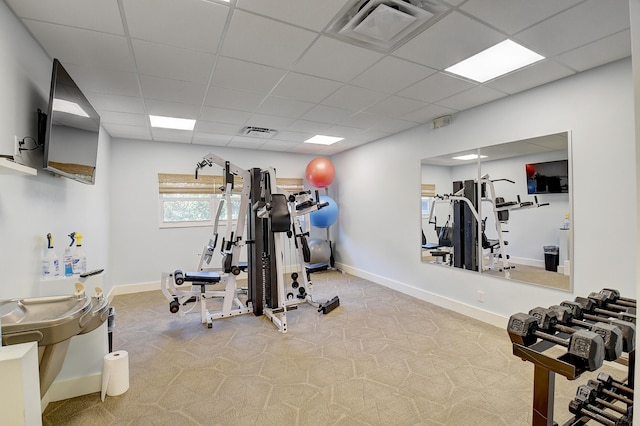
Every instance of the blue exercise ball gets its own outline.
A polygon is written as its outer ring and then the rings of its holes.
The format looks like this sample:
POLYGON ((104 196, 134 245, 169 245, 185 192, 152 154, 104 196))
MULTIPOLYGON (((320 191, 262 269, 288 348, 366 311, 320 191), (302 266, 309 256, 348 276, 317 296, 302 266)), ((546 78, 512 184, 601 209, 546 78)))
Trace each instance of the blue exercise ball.
POLYGON ((319 203, 323 203, 327 202, 330 204, 314 212, 310 213, 310 221, 311 225, 317 227, 322 228, 326 228, 334 224, 338 217, 338 208, 336 203, 331 197, 324 195, 320 195, 319 203))

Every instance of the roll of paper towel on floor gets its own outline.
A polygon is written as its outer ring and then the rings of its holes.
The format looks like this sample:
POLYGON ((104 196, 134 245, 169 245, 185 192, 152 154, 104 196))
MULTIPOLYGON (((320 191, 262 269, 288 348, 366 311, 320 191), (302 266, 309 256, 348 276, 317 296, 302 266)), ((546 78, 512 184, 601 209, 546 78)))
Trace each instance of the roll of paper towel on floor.
POLYGON ((101 400, 104 401, 105 395, 114 396, 120 395, 127 391, 129 387, 129 365, 128 352, 121 350, 107 354, 104 358, 102 380, 101 400))

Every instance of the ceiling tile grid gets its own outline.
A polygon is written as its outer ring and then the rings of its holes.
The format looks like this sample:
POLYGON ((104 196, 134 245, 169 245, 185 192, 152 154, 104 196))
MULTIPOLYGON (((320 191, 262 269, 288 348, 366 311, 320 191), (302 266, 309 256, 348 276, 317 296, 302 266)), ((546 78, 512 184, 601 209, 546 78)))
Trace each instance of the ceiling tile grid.
POLYGON ((364 7, 367 0, 133 0, 3 0, 51 58, 59 59, 101 116, 104 129, 113 137, 325 155, 332 155, 427 122, 443 115, 452 114, 629 56, 631 51, 628 0, 490 0, 430 0, 426 3, 438 11, 419 33, 391 49, 373 49, 357 43, 349 43, 328 31, 336 20, 355 6, 364 7), (545 60, 482 84, 449 74, 444 68, 509 38, 545 56, 545 60), (197 119, 194 132, 151 128, 147 114, 197 119), (244 126, 266 127, 278 131, 272 139, 263 139, 238 135, 244 126), (345 138, 331 146, 303 144, 304 140, 318 133, 345 138))

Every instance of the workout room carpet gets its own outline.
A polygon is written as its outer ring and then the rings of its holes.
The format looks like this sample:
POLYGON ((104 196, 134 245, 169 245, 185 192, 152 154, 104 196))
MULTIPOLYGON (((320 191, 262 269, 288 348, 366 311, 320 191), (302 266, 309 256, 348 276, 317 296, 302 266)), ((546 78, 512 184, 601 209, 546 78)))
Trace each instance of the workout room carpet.
MULTIPOLYGON (((43 415, 43 425, 321 425, 509 425, 531 425, 533 365, 512 355, 510 342, 506 331, 411 297, 363 279, 336 272, 313 273, 315 298, 325 300, 339 294, 341 307, 326 315, 318 314, 315 308, 306 304, 288 314, 289 332, 283 335, 264 317, 246 315, 214 321, 212 330, 200 324, 199 311, 183 317, 169 313, 167 299, 158 291, 117 296, 112 303, 117 312, 113 349, 129 351, 130 387, 125 394, 100 401, 100 392, 67 400, 50 403, 43 415)), ((570 418, 567 407, 577 387, 596 374, 589 373, 572 382, 557 375, 555 420, 562 422, 570 418)), ((606 367, 601 369, 620 379, 625 375, 622 371, 606 367)))

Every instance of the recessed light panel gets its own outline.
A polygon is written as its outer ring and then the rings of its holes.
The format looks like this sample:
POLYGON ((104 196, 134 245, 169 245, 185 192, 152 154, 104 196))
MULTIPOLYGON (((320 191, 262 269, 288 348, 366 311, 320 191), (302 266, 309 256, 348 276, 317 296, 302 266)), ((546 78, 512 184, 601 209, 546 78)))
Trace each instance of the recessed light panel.
POLYGON ((303 142, 308 143, 309 143, 325 145, 330 145, 344 139, 345 138, 338 137, 334 137, 321 135, 317 135, 303 142))
POLYGON ((170 117, 162 116, 149 115, 150 121, 152 127, 161 128, 175 129, 180 130, 193 130, 196 120, 170 117))
POLYGON ((508 39, 452 66, 444 70, 446 71, 482 83, 544 59, 544 57, 508 39))
MULTIPOLYGON (((478 155, 476 154, 469 154, 460 156, 454 157, 452 157, 452 159, 466 161, 477 159, 478 159, 478 155)), ((487 156, 481 154, 479 158, 487 158, 487 156)))

